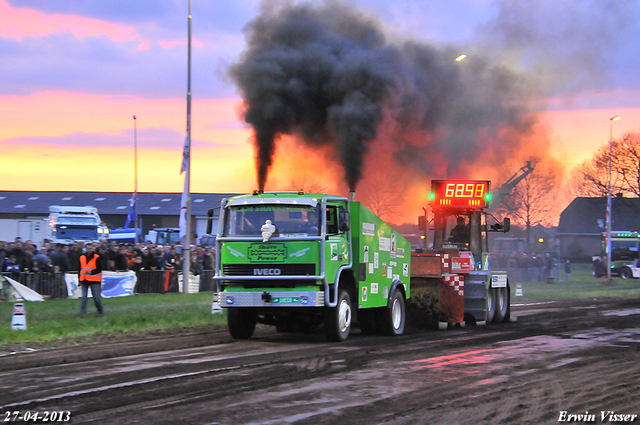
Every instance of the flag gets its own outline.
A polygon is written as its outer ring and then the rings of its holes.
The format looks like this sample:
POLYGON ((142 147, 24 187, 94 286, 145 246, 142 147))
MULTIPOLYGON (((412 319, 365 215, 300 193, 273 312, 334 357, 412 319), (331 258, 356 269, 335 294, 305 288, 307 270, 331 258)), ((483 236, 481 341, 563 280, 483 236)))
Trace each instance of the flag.
POLYGON ((188 134, 185 140, 185 141, 183 149, 183 157, 181 169, 180 175, 181 174, 189 169, 188 168, 190 157, 190 152, 189 139, 188 134))
POLYGON ((127 217, 124 227, 124 228, 128 228, 131 222, 135 223, 136 219, 136 212, 135 208, 136 198, 136 193, 134 192, 130 200, 129 199, 130 205, 130 210, 127 217))
POLYGON ((179 220, 179 237, 182 238, 186 235, 187 219, 187 210, 188 188, 188 181, 189 175, 188 171, 185 177, 185 181, 184 188, 181 200, 181 206, 179 220))

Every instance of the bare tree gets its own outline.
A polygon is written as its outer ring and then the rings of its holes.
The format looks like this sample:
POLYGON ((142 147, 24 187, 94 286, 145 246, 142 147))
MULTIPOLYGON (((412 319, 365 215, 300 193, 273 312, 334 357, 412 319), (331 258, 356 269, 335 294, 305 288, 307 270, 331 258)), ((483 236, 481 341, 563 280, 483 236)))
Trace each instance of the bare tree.
POLYGON ((558 169, 546 164, 537 164, 535 170, 521 181, 504 200, 500 209, 506 214, 512 216, 525 227, 527 243, 530 243, 530 228, 539 225, 550 226, 557 215, 559 205, 557 201, 560 173, 558 169))
POLYGON ((366 178, 361 181, 357 190, 357 199, 361 201, 374 213, 387 222, 398 222, 398 216, 406 207, 408 182, 409 180, 398 174, 398 171, 394 171, 388 168, 383 168, 374 173, 369 173, 366 178))
POLYGON ((620 193, 633 197, 640 197, 640 132, 636 130, 624 134, 618 139, 614 139, 610 145, 606 143, 589 159, 572 171, 567 186, 568 193, 573 196, 607 196, 609 181, 609 160, 611 152, 611 187, 614 194, 620 193))
POLYGON ((318 177, 308 174, 301 174, 293 178, 290 183, 292 187, 292 190, 298 190, 302 189, 307 193, 327 193, 328 189, 318 177))

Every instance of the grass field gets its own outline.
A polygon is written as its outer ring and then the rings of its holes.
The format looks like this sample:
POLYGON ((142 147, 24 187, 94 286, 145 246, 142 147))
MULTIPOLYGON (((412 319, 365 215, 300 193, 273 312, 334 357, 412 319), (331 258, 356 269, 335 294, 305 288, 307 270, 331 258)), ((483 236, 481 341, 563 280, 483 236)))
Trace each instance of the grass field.
POLYGON ((510 278, 512 304, 561 300, 593 299, 619 297, 640 296, 640 279, 622 279, 614 276, 612 285, 608 285, 606 279, 593 277, 591 265, 581 264, 573 264, 570 282, 564 281, 566 275, 561 271, 560 276, 563 281, 552 283, 523 281, 525 282, 517 282, 510 278), (523 296, 515 296, 517 283, 521 284, 523 296))
MULTIPOLYGON (((11 322, 14 302, 0 302, 0 346, 8 346, 14 344, 48 342, 57 340, 82 341, 98 336, 137 335, 201 327, 226 326, 226 316, 221 314, 211 315, 212 293, 199 294, 153 294, 103 299, 105 310, 105 316, 98 316, 92 301, 88 302, 88 314, 80 315, 80 299, 49 300, 42 302, 25 302, 27 330, 11 330, 11 322)), ((605 279, 597 279, 592 276, 590 265, 575 264, 570 282, 559 282, 551 284, 540 282, 520 282, 510 281, 512 288, 512 304, 516 304, 560 300, 626 297, 640 297, 640 279, 626 279, 614 278, 614 285, 606 285, 605 279), (523 296, 515 296, 517 282, 521 284, 523 296)))
POLYGON ((41 302, 25 302, 27 330, 11 330, 11 324, 14 302, 0 302, 0 345, 27 342, 42 342, 63 339, 78 339, 100 335, 131 335, 162 331, 171 331, 183 328, 202 327, 227 324, 222 314, 211 315, 212 293, 196 294, 150 294, 103 299, 104 316, 98 316, 92 300, 88 300, 88 313, 80 315, 80 299, 58 299, 41 302))

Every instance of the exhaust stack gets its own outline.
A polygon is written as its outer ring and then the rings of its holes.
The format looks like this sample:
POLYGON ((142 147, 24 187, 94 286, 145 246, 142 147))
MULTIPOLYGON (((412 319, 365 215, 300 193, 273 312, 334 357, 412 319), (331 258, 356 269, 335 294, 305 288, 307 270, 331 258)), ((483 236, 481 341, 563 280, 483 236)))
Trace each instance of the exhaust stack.
POLYGON ((355 200, 355 191, 350 191, 349 194, 349 198, 350 202, 354 202, 355 200))

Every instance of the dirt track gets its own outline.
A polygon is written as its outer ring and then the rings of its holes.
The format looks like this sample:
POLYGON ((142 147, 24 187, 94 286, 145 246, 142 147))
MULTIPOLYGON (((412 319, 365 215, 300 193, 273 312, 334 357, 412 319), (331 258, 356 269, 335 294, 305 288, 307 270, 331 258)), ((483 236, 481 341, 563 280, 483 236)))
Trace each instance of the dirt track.
POLYGON ((601 411, 614 411, 618 414, 640 414, 640 299, 623 301, 605 301, 513 307, 516 323, 433 332, 412 332, 400 338, 362 337, 357 332, 344 344, 326 344, 322 335, 278 334, 270 328, 260 328, 252 340, 235 342, 223 331, 193 333, 181 336, 159 336, 142 340, 127 340, 18 354, 0 358, 0 412, 70 410, 73 423, 127 423, 314 424, 470 424, 557 423, 561 414, 595 414, 596 423, 609 423, 601 418, 601 411))

